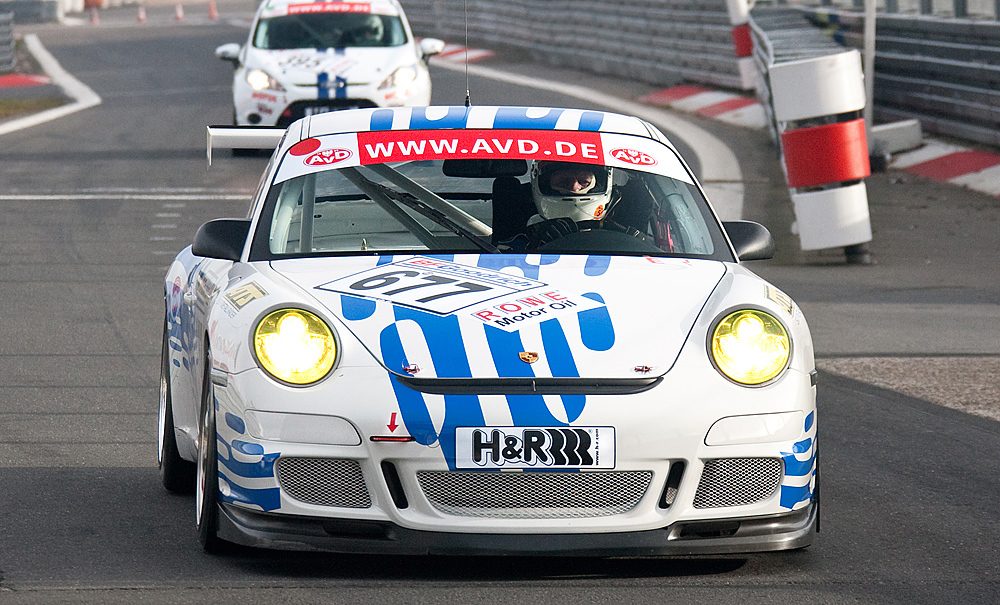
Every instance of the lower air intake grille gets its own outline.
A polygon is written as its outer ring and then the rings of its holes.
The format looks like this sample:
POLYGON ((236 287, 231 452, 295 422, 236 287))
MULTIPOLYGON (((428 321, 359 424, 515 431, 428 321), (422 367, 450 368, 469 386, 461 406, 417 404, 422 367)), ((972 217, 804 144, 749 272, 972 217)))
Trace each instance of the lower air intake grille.
POLYGON ((780 459, 772 458, 734 458, 730 459, 714 459, 706 461, 694 499, 694 507, 700 509, 740 506, 760 502, 771 496, 780 484, 782 472, 782 463, 780 459))
POLYGON ((647 471, 584 472, 437 472, 423 471, 416 475, 424 493, 433 506, 443 513, 468 517, 533 519, 540 518, 577 518, 609 516, 626 512, 634 508, 645 493, 651 481, 652 473, 647 471))
POLYGON ((277 475, 282 490, 292 498, 306 503, 324 506, 355 508, 371 508, 371 499, 358 461, 317 458, 280 458, 277 464, 277 475))

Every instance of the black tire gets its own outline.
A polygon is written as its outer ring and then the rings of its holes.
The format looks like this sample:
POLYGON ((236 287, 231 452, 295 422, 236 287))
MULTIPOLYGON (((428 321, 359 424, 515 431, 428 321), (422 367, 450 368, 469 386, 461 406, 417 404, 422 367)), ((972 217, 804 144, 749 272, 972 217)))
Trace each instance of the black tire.
POLYGON ((216 419, 213 390, 210 378, 211 360, 206 356, 199 429, 198 461, 195 486, 196 502, 196 521, 200 542, 205 552, 215 554, 223 552, 226 548, 226 543, 218 537, 219 507, 218 463, 216 419))
POLYGON ((169 337, 165 324, 163 334, 163 342, 161 356, 161 368, 159 392, 158 431, 158 465, 161 482, 169 492, 188 495, 194 492, 196 468, 195 464, 182 458, 178 450, 174 428, 169 372, 169 337))

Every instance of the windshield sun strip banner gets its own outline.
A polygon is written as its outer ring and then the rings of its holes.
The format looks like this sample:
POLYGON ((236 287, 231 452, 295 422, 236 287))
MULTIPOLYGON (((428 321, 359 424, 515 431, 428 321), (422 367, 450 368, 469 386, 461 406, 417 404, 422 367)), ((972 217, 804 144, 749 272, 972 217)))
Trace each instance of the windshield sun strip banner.
POLYGON ((303 140, 289 148, 276 175, 275 184, 303 175, 329 169, 420 160, 433 160, 498 158, 574 162, 636 169, 665 176, 691 184, 692 180, 675 153, 668 147, 651 139, 636 136, 585 131, 531 130, 458 129, 454 130, 406 130, 370 131, 321 136, 303 140))
POLYGON ((339 2, 318 2, 278 4, 270 6, 261 14, 262 18, 267 18, 291 15, 299 15, 323 13, 351 13, 374 14, 393 16, 397 15, 397 11, 388 3, 384 3, 337 1, 339 2))

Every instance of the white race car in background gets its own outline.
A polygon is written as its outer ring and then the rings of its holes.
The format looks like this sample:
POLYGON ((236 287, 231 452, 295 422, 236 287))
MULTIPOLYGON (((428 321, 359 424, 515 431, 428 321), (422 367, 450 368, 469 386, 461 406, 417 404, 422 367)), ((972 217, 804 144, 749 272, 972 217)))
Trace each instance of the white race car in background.
POLYGON ((236 70, 233 83, 234 124, 286 127, 294 121, 307 115, 349 108, 429 105, 431 97, 431 82, 426 63, 427 57, 441 52, 445 42, 431 38, 415 41, 401 6, 396 0, 383 0, 312 2, 305 0, 264 0, 256 13, 247 44, 230 43, 216 48, 216 56, 233 63, 236 70))
POLYGON ((346 110, 304 118, 285 130, 209 128, 209 147, 277 146, 246 218, 210 220, 174 260, 166 276, 158 457, 163 484, 173 492, 195 491, 198 529, 203 547, 212 552, 229 542, 271 548, 323 549, 343 552, 625 555, 734 553, 802 548, 812 542, 819 516, 815 368, 810 333, 800 309, 790 298, 746 268, 742 261, 771 257, 774 243, 764 226, 746 221, 720 223, 688 167, 658 129, 636 118, 596 111, 513 107, 420 107, 346 110), (598 176, 582 198, 559 193, 555 168, 598 176), (575 200, 588 209, 582 219, 547 214, 575 200))

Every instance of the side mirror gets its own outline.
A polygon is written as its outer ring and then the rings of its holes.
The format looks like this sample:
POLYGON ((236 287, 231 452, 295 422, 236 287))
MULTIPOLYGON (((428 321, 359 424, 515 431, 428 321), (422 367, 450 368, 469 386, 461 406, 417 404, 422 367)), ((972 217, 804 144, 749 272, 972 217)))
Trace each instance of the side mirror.
POLYGON ((216 57, 222 60, 228 61, 233 64, 234 68, 239 66, 239 56, 241 49, 240 43, 227 43, 216 48, 215 53, 216 57))
POLYGON ((236 261, 240 259, 247 237, 250 225, 250 219, 217 219, 205 223, 199 228, 195 235, 192 247, 192 253, 197 256, 218 259, 236 261))
POLYGON ((444 50, 445 44, 443 40, 432 38, 425 38, 420 41, 419 45, 422 57, 425 61, 429 57, 440 53, 444 50))
POLYGON ((775 245, 772 234, 762 225, 754 221, 733 221, 723 222, 723 226, 735 250, 740 261, 759 260, 764 260, 772 258, 775 252, 775 245))

